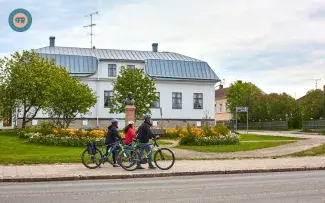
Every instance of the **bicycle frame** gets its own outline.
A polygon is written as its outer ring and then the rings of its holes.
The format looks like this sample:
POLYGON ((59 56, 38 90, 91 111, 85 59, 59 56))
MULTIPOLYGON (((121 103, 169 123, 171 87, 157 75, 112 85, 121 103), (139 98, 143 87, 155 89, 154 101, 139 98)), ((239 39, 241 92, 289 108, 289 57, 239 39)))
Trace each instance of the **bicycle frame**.
MULTIPOLYGON (((142 159, 148 159, 148 154, 153 154, 155 148, 156 150, 156 147, 158 151, 160 149, 156 139, 151 139, 155 142, 151 143, 149 143, 151 150, 148 152, 147 152, 146 156, 142 157, 142 159)), ((142 142, 141 144, 137 139, 136 142, 136 143, 134 148, 137 153, 139 153, 139 151, 141 147, 142 142)), ((141 161, 142 160, 138 160, 138 156, 137 155, 135 160, 137 161, 141 161)))

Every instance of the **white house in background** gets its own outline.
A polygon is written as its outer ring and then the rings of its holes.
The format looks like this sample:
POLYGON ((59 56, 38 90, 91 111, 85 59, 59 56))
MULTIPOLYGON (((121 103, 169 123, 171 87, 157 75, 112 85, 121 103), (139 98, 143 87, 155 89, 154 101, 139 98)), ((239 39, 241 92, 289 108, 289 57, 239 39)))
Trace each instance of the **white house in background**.
MULTIPOLYGON (((35 50, 43 57, 54 58, 57 64, 66 67, 72 76, 79 77, 85 82, 97 93, 98 101, 96 105, 90 109, 90 115, 79 115, 77 120, 73 123, 74 127, 81 127, 86 124, 90 127, 106 128, 110 119, 115 118, 119 119, 123 127, 124 125, 124 114, 110 114, 109 111, 110 98, 114 95, 112 83, 116 78, 119 73, 120 66, 124 66, 130 68, 143 68, 148 76, 156 78, 156 89, 160 99, 152 110, 152 117, 156 124, 166 126, 184 125, 188 122, 195 124, 199 123, 205 115, 205 111, 209 112, 210 119, 214 122, 215 108, 214 109, 215 93, 214 85, 220 81, 218 77, 211 68, 208 63, 194 58, 171 52, 158 52, 158 44, 152 44, 152 51, 142 51, 88 48, 66 47, 55 46, 55 37, 50 37, 50 46, 35 50)), ((49 119, 45 114, 39 113, 35 119, 34 124, 43 120, 49 119)))

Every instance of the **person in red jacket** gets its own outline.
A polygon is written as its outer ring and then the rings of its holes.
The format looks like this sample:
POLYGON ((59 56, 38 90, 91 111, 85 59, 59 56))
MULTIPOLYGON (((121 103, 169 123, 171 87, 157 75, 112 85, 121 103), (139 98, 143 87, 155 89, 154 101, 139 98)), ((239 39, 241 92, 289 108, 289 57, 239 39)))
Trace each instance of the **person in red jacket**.
POLYGON ((129 121, 127 126, 126 126, 124 130, 125 136, 125 144, 130 144, 133 140, 134 137, 135 139, 136 133, 135 135, 134 126, 133 128, 134 123, 133 121, 129 121))

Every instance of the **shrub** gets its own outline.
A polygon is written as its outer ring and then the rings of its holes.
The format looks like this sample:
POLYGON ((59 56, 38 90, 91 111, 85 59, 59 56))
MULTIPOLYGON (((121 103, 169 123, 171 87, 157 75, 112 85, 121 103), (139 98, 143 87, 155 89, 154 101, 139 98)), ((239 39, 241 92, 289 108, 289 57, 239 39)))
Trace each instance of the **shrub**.
POLYGON ((164 138, 171 139, 175 139, 179 137, 180 131, 179 129, 171 128, 166 128, 165 130, 166 132, 164 138))
POLYGON ((42 122, 39 126, 35 127, 37 131, 38 132, 42 134, 43 135, 47 135, 53 133, 53 128, 54 130, 55 126, 53 122, 42 122))
POLYGON ((196 138, 194 133, 193 133, 191 128, 189 124, 188 123, 186 130, 187 131, 183 130, 182 129, 182 134, 179 144, 182 145, 195 145, 195 140, 196 138))
POLYGON ((218 124, 214 126, 213 129, 215 132, 224 136, 228 135, 230 132, 230 131, 226 125, 222 124, 218 124))
POLYGON ((212 131, 210 127, 206 124, 205 123, 202 127, 202 131, 203 130, 205 136, 210 137, 215 135, 212 131))

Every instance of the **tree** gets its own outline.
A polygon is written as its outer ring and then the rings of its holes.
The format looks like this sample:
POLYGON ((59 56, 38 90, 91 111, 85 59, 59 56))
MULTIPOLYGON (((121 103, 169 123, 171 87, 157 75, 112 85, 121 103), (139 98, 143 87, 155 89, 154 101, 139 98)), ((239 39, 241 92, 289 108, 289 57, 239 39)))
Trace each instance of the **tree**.
POLYGON ((268 114, 269 119, 281 120, 285 120, 290 117, 290 119, 292 115, 296 106, 296 100, 292 97, 291 96, 286 94, 286 93, 279 94, 275 93, 272 93, 267 96, 268 98, 267 105, 268 103, 269 111, 269 116, 268 114))
MULTIPOLYGON (((244 106, 249 107, 249 111, 253 114, 250 115, 250 119, 251 121, 254 116, 254 118, 258 116, 254 115, 259 111, 251 111, 253 110, 255 105, 256 105, 256 98, 260 97, 262 94, 262 92, 258 87, 251 83, 247 82, 238 81, 234 83, 228 88, 226 95, 228 106, 228 108, 233 115, 236 113, 236 107, 240 106, 244 106)), ((244 121, 246 119, 246 115, 242 114, 238 114, 238 117, 240 121, 244 121)))
POLYGON ((75 120, 77 114, 86 114, 92 106, 96 105, 97 99, 95 94, 91 88, 86 84, 82 83, 79 79, 71 77, 65 68, 60 68, 57 73, 57 74, 52 77, 53 85, 48 88, 46 92, 46 96, 48 100, 46 104, 45 111, 50 117, 56 126, 63 128, 68 128, 71 123, 75 120))
POLYGON ((324 118, 325 113, 324 104, 324 92, 318 89, 316 90, 311 90, 302 98, 300 102, 302 117, 304 120, 317 119, 324 118))
POLYGON ((56 67, 54 61, 41 58, 39 54, 35 52, 23 51, 21 54, 16 52, 10 56, 12 57, 2 59, 0 63, 0 87, 1 97, 0 101, 1 113, 1 117, 4 118, 15 111, 16 107, 22 115, 22 125, 23 127, 34 118, 39 111, 41 109, 45 106, 47 99, 45 96, 45 90, 51 85, 52 81, 48 78, 55 73, 56 67))
POLYGON ((139 69, 137 68, 133 69, 129 69, 122 66, 120 70, 120 73, 116 80, 113 83, 114 87, 113 89, 114 93, 114 97, 110 100, 110 113, 125 113, 125 106, 124 101, 127 96, 127 92, 132 92, 135 101, 136 113, 136 118, 141 119, 143 115, 147 113, 151 113, 150 108, 152 108, 154 104, 159 98, 156 94, 155 79, 151 78, 144 74, 143 69, 139 69))

